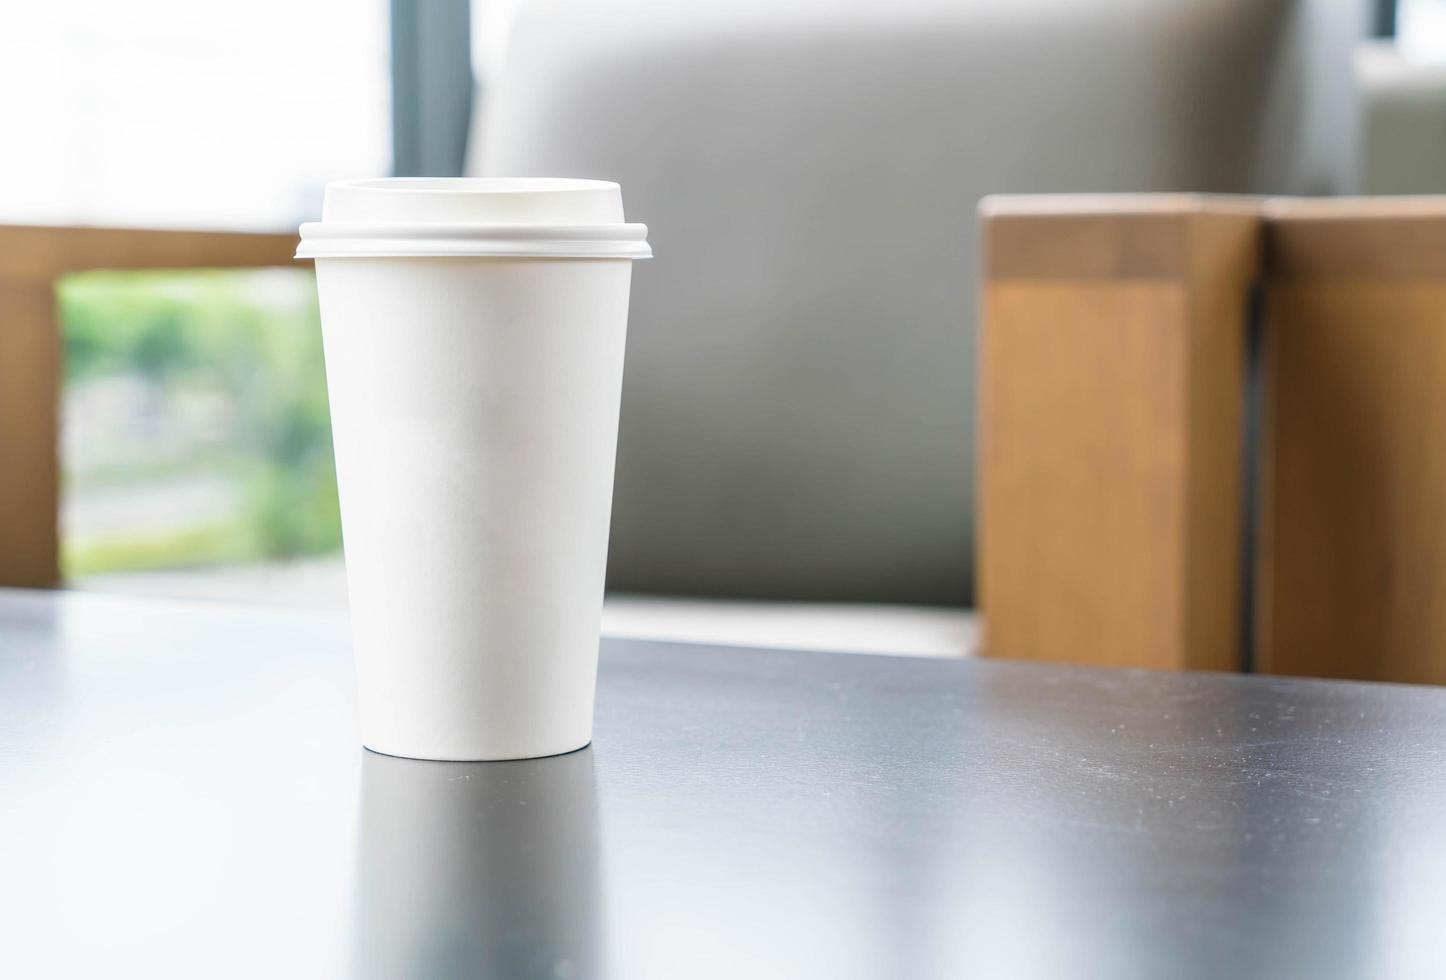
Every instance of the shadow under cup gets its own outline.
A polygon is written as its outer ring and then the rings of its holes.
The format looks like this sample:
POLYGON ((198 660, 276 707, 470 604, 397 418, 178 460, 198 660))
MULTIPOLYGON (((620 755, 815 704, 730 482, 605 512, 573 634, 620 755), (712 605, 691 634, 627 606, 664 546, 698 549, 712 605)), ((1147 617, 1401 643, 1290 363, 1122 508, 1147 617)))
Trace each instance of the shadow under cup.
POLYGON ((353 974, 363 977, 595 977, 605 973, 596 792, 591 748, 568 755, 516 762, 460 763, 417 761, 364 752, 361 777, 361 810, 353 974))

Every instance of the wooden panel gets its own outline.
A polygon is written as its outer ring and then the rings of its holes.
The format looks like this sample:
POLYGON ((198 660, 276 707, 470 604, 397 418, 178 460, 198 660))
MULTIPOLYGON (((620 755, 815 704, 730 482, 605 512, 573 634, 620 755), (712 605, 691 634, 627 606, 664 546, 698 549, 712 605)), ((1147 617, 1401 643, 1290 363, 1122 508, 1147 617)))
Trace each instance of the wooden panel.
MULTIPOLYGON (((1268 299, 1267 385, 1257 629, 1258 665, 1263 672, 1446 684, 1446 278, 1335 276, 1336 260, 1316 264, 1317 242, 1296 257, 1301 278, 1272 283, 1268 299)), ((1308 230, 1294 227, 1291 240, 1307 241, 1308 230)), ((1401 257, 1419 268, 1422 255, 1401 257)))
POLYGON ((1262 273, 1263 237, 1258 213, 1245 214, 1234 209, 1200 214, 1191 221, 1191 263, 1188 286, 1192 304, 1189 323, 1190 348, 1187 354, 1189 394, 1186 518, 1188 522, 1184 622, 1185 664, 1192 667, 1233 670, 1245 666, 1242 641, 1247 629, 1241 604, 1245 594, 1244 512, 1245 390, 1251 293, 1262 273))
POLYGON ((1137 195, 1014 195, 986 197, 980 204, 980 215, 989 230, 983 270, 987 279, 1185 278, 1201 253, 1191 247, 1190 240, 1206 222, 1256 229, 1262 204, 1258 199, 1184 194, 1141 194, 1137 195))
POLYGON ((52 587, 59 582, 57 515, 59 485, 58 456, 58 405, 60 376, 60 355, 53 288, 46 282, 0 280, 0 586, 52 587))
POLYGON ((115 229, 0 226, 0 586, 51 587, 59 582, 58 504, 58 408, 61 379, 60 340, 55 313, 54 284, 63 273, 93 269, 161 269, 259 267, 290 264, 296 243, 295 235, 115 229))
POLYGON ((1008 199, 992 200, 984 212, 987 258, 981 337, 981 598, 987 655, 1096 664, 1236 670, 1240 654, 1242 414, 1247 296, 1260 264, 1259 220, 1253 205, 1189 197, 1131 199, 1126 207, 1081 199, 1060 200, 1058 215, 1037 198, 1014 207, 1008 199))
POLYGON ((1182 287, 1153 284, 1043 283, 998 283, 986 290, 982 355, 980 560, 981 598, 988 655, 1123 665, 1179 666, 1183 630, 1185 525, 1185 329, 1161 329, 1161 323, 1183 324, 1189 302, 1182 287))
POLYGON ((1302 279, 1388 279, 1437 278, 1446 276, 1446 197, 1390 197, 1350 199, 1273 199, 1266 204, 1271 279, 1275 281, 1302 279))
POLYGON ((168 269, 263 267, 291 264, 297 243, 296 235, 225 232, 19 226, 0 225, 0 277, 51 280, 66 272, 99 269, 168 269))

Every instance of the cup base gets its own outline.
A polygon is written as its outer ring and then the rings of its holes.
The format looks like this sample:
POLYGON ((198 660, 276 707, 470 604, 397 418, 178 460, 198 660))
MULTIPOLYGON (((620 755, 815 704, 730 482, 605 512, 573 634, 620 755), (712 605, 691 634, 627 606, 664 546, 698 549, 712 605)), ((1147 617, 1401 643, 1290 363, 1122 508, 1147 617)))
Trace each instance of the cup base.
POLYGON ((496 762, 517 761, 548 758, 572 754, 588 747, 592 740, 590 736, 586 741, 576 745, 554 751, 526 752, 436 752, 402 751, 397 748, 382 748, 363 742, 363 749, 378 755, 417 761, 446 762, 496 762))

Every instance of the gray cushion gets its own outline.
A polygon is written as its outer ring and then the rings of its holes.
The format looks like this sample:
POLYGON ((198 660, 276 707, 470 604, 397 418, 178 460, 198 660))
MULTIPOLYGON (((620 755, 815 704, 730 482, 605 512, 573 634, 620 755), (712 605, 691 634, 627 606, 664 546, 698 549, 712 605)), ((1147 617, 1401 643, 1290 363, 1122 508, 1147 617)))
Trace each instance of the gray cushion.
POLYGON ((588 176, 621 180, 630 219, 649 223, 657 258, 636 268, 620 437, 609 585, 628 591, 912 603, 968 603, 973 595, 975 205, 991 192, 1291 189, 1292 181, 1330 179, 1338 164, 1300 134, 1303 52, 1315 36, 1349 38, 1356 27, 1294 36, 1330 8, 1353 25, 1362 5, 1218 0, 825 3, 740 0, 540 0, 523 8, 499 83, 486 94, 479 158, 484 173, 588 176))

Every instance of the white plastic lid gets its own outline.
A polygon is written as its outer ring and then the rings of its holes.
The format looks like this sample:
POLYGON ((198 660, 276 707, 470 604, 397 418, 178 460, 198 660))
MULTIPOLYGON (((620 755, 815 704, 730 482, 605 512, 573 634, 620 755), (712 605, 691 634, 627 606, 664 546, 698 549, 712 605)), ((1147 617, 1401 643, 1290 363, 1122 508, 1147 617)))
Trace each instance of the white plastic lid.
POLYGON ((557 178, 388 178, 332 182, 326 188, 322 221, 303 224, 296 258, 427 256, 499 256, 639 259, 651 257, 645 225, 625 223, 619 184, 606 181, 557 178))

